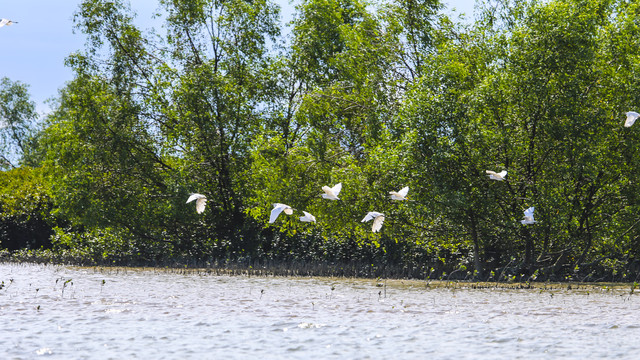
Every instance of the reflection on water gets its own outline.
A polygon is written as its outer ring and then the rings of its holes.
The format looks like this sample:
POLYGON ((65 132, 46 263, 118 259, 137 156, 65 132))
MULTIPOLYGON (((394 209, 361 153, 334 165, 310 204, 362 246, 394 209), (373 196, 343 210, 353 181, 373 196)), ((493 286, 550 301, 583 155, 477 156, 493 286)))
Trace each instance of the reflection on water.
POLYGON ((511 290, 503 289, 458 289, 428 286, 423 282, 387 282, 384 287, 372 280, 341 279, 277 278, 209 275, 205 272, 184 274, 149 270, 113 270, 0 263, 0 280, 4 286, 0 290, 0 345, 7 358, 113 359, 134 358, 152 359, 217 358, 317 358, 381 359, 396 358, 503 359, 526 358, 637 358, 640 348, 640 302, 637 294, 629 294, 629 289, 607 290, 603 288, 511 290))

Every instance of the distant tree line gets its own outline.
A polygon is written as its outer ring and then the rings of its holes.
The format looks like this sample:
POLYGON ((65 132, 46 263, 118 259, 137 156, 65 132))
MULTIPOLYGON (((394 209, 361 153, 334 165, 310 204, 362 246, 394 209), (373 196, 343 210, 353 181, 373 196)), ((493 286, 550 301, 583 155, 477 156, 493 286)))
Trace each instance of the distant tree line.
POLYGON ((640 110, 640 2, 617 0, 486 1, 477 3, 474 23, 449 18, 439 0, 301 0, 286 36, 277 5, 267 0, 159 0, 165 27, 148 34, 134 25, 134 14, 123 0, 84 0, 74 16, 76 28, 87 37, 86 50, 69 55, 66 63, 76 74, 55 99, 53 110, 38 123, 25 85, 5 78, 0 84, 0 167, 0 246, 24 254, 29 249, 70 256, 84 263, 199 264, 242 262, 252 266, 276 262, 296 264, 318 263, 369 270, 357 274, 484 280, 525 280, 636 281, 640 276, 640 128, 622 126, 627 111, 640 110), (281 215, 274 224, 268 224, 272 203, 284 203, 296 209, 295 216, 281 215), (370 210, 386 214, 380 233, 360 221, 370 210), (186 202, 191 192, 205 194, 208 202, 202 215, 186 202), (343 183, 339 201, 323 200, 321 186, 343 183), (409 186, 408 201, 390 201, 388 192, 409 186), (535 207, 536 224, 520 224, 524 209, 535 207), (490 180, 485 171, 508 171, 504 181, 490 180), (317 223, 301 222, 302 209, 316 216, 317 223))

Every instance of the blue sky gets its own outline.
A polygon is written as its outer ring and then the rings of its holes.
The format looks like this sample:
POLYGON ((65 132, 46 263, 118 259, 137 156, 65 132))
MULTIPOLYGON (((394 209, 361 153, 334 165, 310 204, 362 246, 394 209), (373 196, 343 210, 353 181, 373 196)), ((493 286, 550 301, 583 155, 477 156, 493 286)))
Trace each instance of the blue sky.
MULTIPOLYGON (((82 0, 0 0, 0 18, 6 18, 19 22, 17 24, 0 28, 0 48, 2 52, 0 59, 0 77, 8 77, 14 81, 20 81, 29 85, 32 98, 37 104, 38 111, 42 113, 47 111, 46 99, 56 96, 59 89, 72 78, 72 73, 64 64, 65 59, 69 54, 84 49, 84 36, 78 32, 74 34, 72 17, 82 0)), ((151 15, 158 9, 158 0, 132 0, 132 7, 138 14, 136 22, 143 30, 155 25, 151 15)), ((449 8, 456 8, 458 13, 463 12, 472 17, 474 0, 449 0, 449 8)), ((276 0, 283 8, 283 21, 290 20, 296 0, 291 5, 288 0, 276 0)))

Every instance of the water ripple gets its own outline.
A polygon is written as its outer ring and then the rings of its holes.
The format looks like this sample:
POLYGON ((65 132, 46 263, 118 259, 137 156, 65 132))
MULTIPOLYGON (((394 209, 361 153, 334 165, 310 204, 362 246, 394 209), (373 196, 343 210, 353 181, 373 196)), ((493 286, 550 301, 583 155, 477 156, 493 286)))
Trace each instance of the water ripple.
POLYGON ((637 341, 639 304, 638 295, 611 291, 598 291, 478 289, 474 290, 429 287, 409 282, 378 285, 374 280, 234 277, 199 274, 181 274, 168 271, 125 269, 106 270, 19 264, 0 264, 0 281, 11 284, 0 290, 0 317, 3 321, 0 342, 7 358, 32 358, 37 357, 86 359, 103 358, 245 358, 258 356, 265 359, 288 358, 447 358, 456 359, 573 358, 606 358, 633 359, 640 349, 637 341))

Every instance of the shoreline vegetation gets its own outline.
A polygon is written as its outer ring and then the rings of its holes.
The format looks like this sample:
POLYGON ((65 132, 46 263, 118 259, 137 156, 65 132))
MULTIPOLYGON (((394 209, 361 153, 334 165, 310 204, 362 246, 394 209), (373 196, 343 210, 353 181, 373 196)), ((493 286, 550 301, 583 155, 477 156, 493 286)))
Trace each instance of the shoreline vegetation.
POLYGON ((69 266, 74 268, 102 274, 135 274, 141 272, 148 272, 160 274, 174 274, 190 276, 233 276, 311 279, 321 280, 329 282, 334 281, 351 281, 355 283, 369 285, 384 289, 386 298, 386 288, 442 289, 459 290, 538 290, 542 292, 565 291, 580 292, 588 295, 592 293, 609 293, 619 295, 632 295, 640 292, 640 285, 636 282, 613 282, 601 281, 591 282, 569 281, 524 281, 509 279, 502 281, 480 281, 464 279, 449 280, 427 278, 423 279, 409 278, 377 277, 312 273, 293 270, 291 266, 270 267, 266 266, 260 268, 235 266, 227 267, 191 267, 174 265, 170 266, 119 266, 99 265, 89 266, 68 264, 38 263, 31 261, 17 261, 0 256, 0 263, 8 263, 18 265, 27 265, 32 264, 58 266, 69 266))
POLYGON ((73 16, 76 32, 86 37, 85 49, 70 54, 65 62, 74 75, 51 102, 51 112, 39 119, 25 83, 0 78, 0 236, 1 260, 58 264, 208 268, 241 273, 504 282, 560 281, 577 282, 637 282, 640 276, 640 126, 633 124, 640 110, 640 2, 621 0, 478 1, 472 22, 450 17, 440 0, 300 0, 289 28, 280 22, 279 6, 269 0, 158 1, 158 30, 140 30, 127 0, 82 0, 73 16))
POLYGON ((289 261, 240 260, 200 261, 188 260, 182 261, 176 260, 170 261, 144 262, 137 260, 122 260, 117 262, 112 260, 98 261, 73 255, 45 250, 23 250, 11 252, 0 249, 0 262, 19 264, 26 263, 60 266, 67 266, 92 268, 98 271, 120 271, 120 269, 159 271, 164 271, 188 274, 205 274, 239 276, 308 277, 374 279, 385 281, 417 283, 426 282, 427 286, 434 281, 439 288, 443 284, 467 284, 462 286, 477 288, 499 287, 512 288, 552 288, 550 285, 577 289, 591 284, 596 287, 600 286, 631 287, 631 293, 638 285, 640 275, 634 279, 621 276, 596 278, 592 276, 583 277, 577 275, 560 277, 539 275, 536 271, 533 275, 516 274, 518 267, 501 269, 499 274, 492 273, 489 278, 480 278, 459 268, 449 273, 433 269, 410 269, 394 266, 385 266, 353 262, 289 261))

